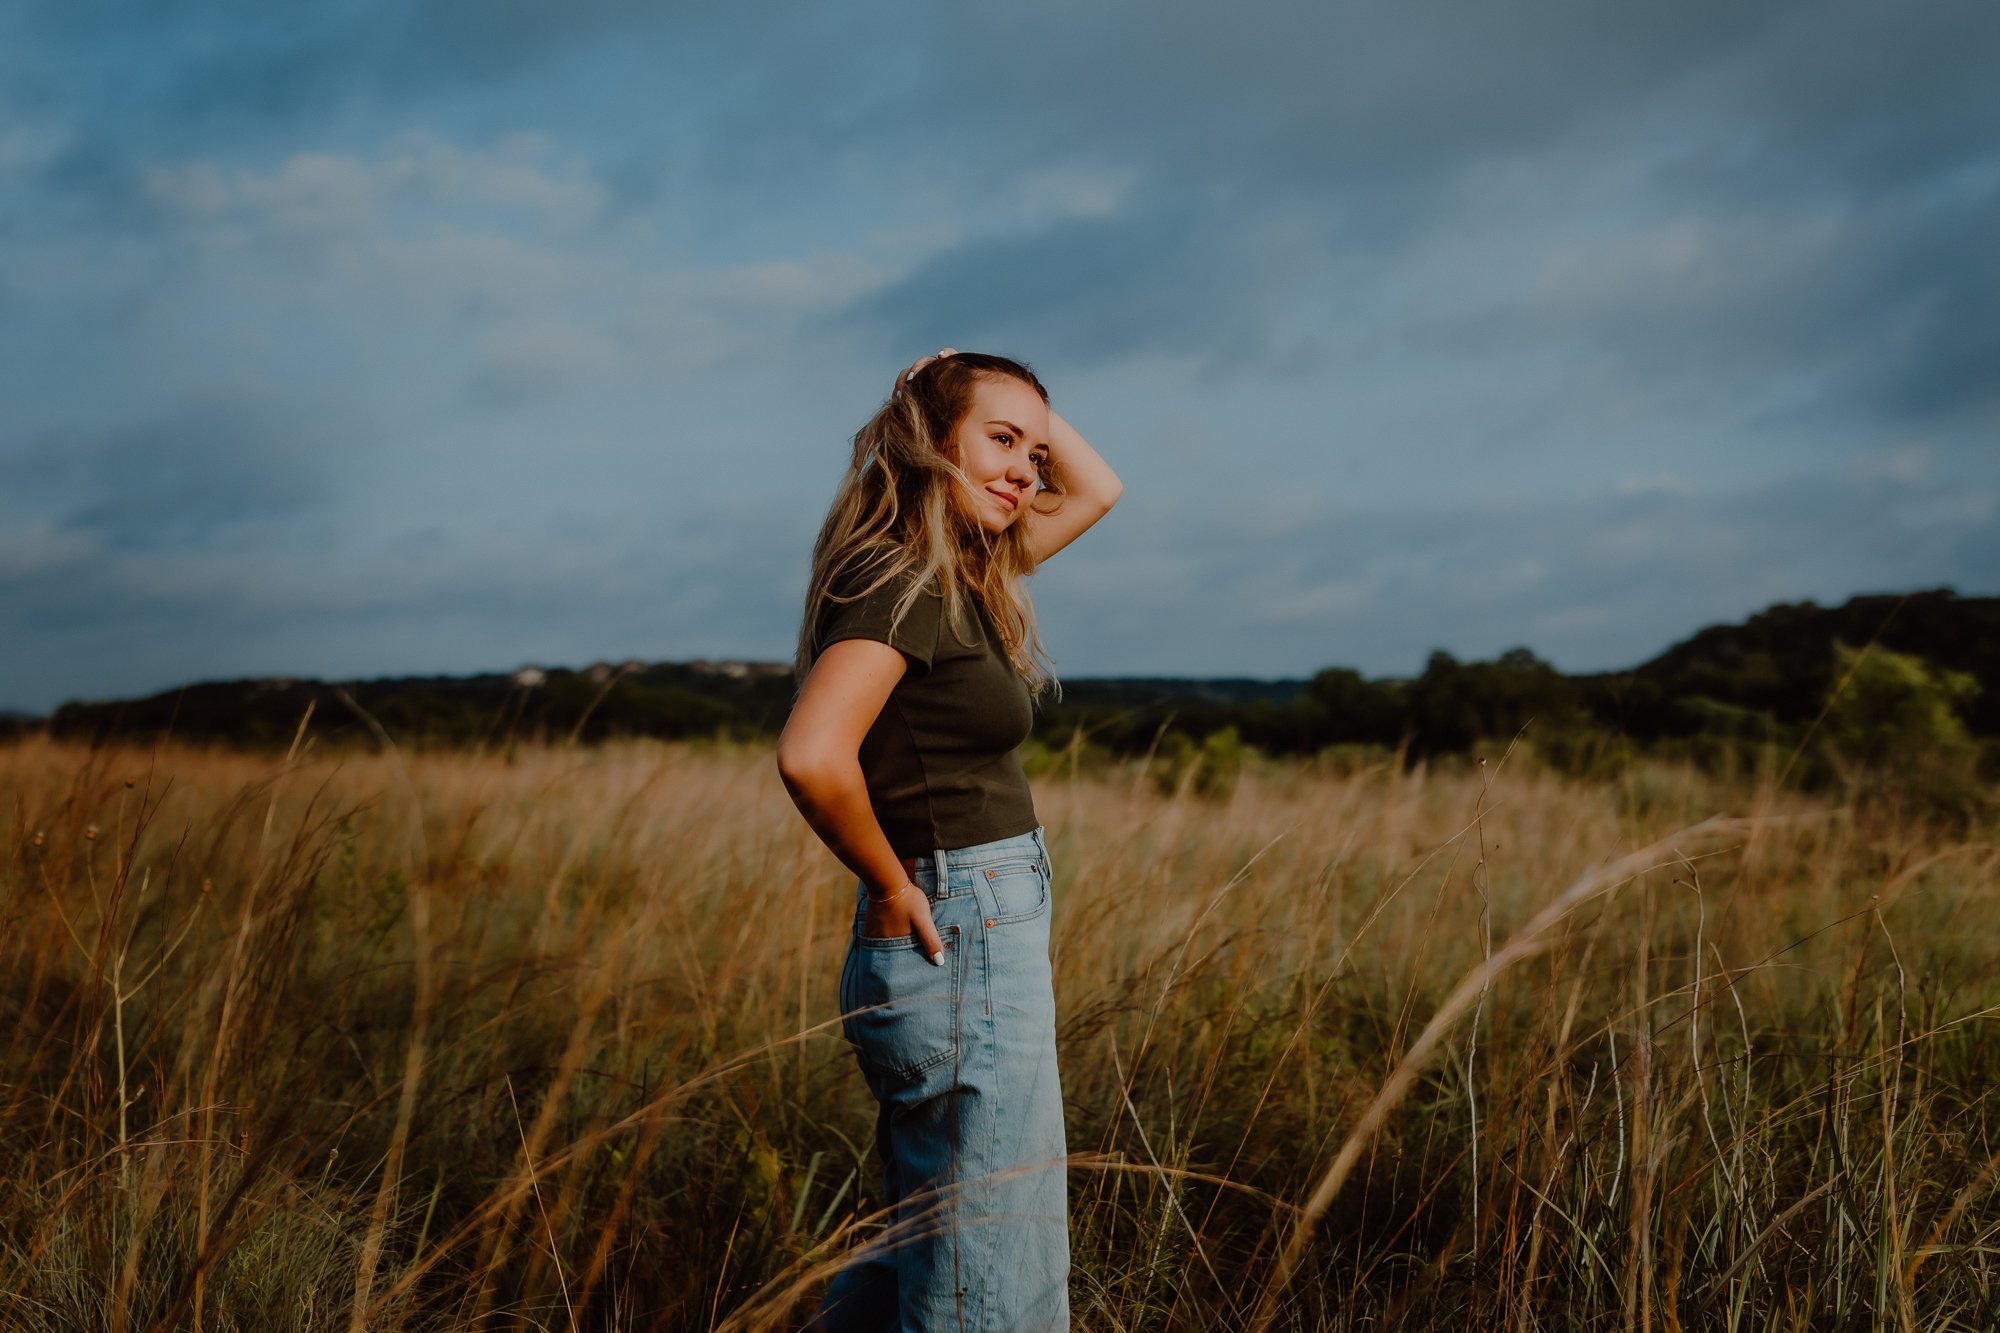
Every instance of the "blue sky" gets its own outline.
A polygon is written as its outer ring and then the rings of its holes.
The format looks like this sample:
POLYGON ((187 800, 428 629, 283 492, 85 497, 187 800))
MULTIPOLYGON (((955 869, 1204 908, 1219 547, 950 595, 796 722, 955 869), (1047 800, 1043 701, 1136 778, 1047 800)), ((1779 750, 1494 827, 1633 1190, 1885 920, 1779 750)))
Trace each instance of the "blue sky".
POLYGON ((1783 600, 1932 586, 2000 592, 2000 12, 1987 3, 1388 3, 673 6, 603 0, 273 4, 62 1, 0 10, 0 705, 33 709, 248 674, 360 676, 701 657, 788 657, 811 543, 848 444, 903 364, 943 343, 1021 356, 1128 483, 1120 508, 1035 578, 1036 603, 1060 674, 1302 675, 1330 663, 1409 674, 1435 646, 1478 658, 1524 643, 1570 671, 1631 665, 1702 625, 1783 600))

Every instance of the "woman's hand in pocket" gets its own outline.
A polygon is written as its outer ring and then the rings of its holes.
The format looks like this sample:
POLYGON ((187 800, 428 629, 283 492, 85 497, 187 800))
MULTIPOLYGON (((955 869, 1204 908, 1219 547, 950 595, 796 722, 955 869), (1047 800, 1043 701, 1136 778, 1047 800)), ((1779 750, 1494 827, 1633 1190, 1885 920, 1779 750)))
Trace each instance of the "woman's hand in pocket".
POLYGON ((915 884, 905 884, 901 889, 885 897, 879 897, 872 888, 868 889, 863 931, 865 937, 878 940, 910 937, 934 965, 943 966, 943 941, 933 921, 929 903, 923 892, 915 884))

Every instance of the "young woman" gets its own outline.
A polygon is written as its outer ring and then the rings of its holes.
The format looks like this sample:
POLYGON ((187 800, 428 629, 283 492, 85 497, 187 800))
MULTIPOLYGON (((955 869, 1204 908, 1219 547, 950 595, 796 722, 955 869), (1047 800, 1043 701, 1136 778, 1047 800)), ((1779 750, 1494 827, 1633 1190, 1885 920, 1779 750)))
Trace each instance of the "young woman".
POLYGON ((797 661, 802 687, 777 749, 780 773, 798 808, 830 850, 858 877, 854 925, 838 989, 844 1029, 878 1109, 876 1132, 892 1223, 836 1277, 810 1327, 820 1330, 971 1329, 1027 1333, 1068 1328, 1068 1244, 1064 1142, 1049 949, 1051 867, 1017 748, 1031 728, 1031 701, 1049 682, 1024 579, 1109 511, 1123 487, 1108 465, 1049 407, 1047 392, 1028 368, 1009 359, 945 349, 900 373, 891 398, 853 438, 853 455, 816 544, 797 661))

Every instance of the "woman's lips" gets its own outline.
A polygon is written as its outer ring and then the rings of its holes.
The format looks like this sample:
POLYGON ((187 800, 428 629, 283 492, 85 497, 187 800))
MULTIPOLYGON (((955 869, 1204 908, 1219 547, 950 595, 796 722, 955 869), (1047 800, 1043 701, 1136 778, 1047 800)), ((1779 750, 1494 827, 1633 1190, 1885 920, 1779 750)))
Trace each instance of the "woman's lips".
POLYGON ((989 489, 989 493, 994 495, 1005 503, 1010 511, 1017 508, 1019 502, 1018 497, 989 489))

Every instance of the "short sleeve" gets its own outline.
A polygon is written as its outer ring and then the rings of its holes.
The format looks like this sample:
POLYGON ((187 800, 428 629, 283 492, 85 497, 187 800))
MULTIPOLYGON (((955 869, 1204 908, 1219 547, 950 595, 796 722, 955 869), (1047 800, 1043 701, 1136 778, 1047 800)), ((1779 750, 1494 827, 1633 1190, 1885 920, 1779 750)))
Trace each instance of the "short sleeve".
POLYGON ((829 590, 833 595, 854 600, 830 601, 824 606, 816 650, 822 651, 833 643, 849 639, 867 639, 890 644, 927 672, 935 657, 941 620, 941 600, 934 591, 919 594, 891 633, 891 624, 897 603, 907 589, 915 571, 906 572, 857 597, 856 593, 876 577, 874 572, 836 576, 829 590))

